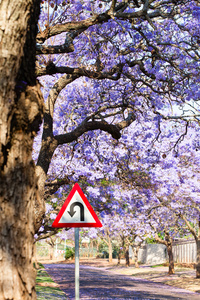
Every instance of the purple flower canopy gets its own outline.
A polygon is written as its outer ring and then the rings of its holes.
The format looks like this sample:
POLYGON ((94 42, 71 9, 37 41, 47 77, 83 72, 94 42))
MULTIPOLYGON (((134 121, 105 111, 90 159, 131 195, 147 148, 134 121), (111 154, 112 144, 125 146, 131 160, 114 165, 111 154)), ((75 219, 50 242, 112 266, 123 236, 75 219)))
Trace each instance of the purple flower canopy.
MULTIPOLYGON (((45 101, 46 116, 41 131, 35 140, 33 157, 39 167, 45 161, 43 168, 48 184, 60 183, 54 195, 49 195, 46 206, 46 211, 50 224, 55 216, 54 209, 63 202, 71 187, 78 180, 90 198, 94 209, 98 212, 106 226, 113 227, 113 234, 117 229, 114 224, 121 224, 121 228, 129 230, 134 227, 137 234, 141 226, 143 236, 152 233, 147 216, 153 208, 152 219, 156 228, 159 226, 159 216, 168 224, 173 224, 172 211, 183 212, 185 207, 191 207, 187 211, 189 220, 195 219, 199 212, 194 206, 199 203, 199 128, 200 71, 199 56, 200 26, 200 8, 195 1, 176 1, 156 1, 145 7, 142 1, 138 1, 138 7, 132 2, 124 4, 120 1, 112 8, 113 1, 81 1, 43 1, 40 22, 40 28, 44 40, 43 48, 38 56, 38 67, 36 71, 40 80, 45 101), (49 140, 49 148, 45 145, 49 140), (49 54, 44 53, 44 47, 49 54)), ((38 44, 42 43, 39 35, 38 44)))

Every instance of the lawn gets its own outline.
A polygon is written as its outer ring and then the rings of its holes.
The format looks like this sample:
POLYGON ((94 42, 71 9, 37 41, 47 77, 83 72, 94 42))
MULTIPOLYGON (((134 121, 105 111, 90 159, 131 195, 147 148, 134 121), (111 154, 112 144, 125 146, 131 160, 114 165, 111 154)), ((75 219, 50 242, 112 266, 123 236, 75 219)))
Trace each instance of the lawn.
POLYGON ((63 300, 68 300, 68 299, 64 292, 60 290, 57 284, 55 283, 44 269, 39 269, 37 273, 36 284, 36 286, 37 300, 56 300, 54 299, 63 300))

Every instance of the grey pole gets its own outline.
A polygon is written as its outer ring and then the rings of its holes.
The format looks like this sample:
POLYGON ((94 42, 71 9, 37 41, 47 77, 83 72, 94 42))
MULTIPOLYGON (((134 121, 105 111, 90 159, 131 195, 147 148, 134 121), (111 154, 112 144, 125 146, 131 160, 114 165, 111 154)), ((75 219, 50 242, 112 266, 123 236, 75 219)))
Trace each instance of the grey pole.
POLYGON ((79 300, 79 228, 75 228, 75 300, 79 300))

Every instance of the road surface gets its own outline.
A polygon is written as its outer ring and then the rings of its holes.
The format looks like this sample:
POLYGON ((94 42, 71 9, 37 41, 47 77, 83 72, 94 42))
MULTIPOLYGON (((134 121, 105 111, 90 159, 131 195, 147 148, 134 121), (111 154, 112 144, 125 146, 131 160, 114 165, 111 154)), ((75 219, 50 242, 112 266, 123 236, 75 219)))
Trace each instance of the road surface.
MULTIPOLYGON (((154 282, 125 275, 120 275, 102 268, 95 268, 95 267, 80 265, 80 299, 89 300, 112 300, 116 299, 120 300, 124 299, 128 300, 132 299, 145 300, 153 299, 160 300, 200 300, 200 294, 191 292, 186 290, 154 282)), ((66 294, 69 299, 75 299, 74 274, 74 264, 45 264, 45 268, 54 281, 60 285, 60 287, 66 294)))

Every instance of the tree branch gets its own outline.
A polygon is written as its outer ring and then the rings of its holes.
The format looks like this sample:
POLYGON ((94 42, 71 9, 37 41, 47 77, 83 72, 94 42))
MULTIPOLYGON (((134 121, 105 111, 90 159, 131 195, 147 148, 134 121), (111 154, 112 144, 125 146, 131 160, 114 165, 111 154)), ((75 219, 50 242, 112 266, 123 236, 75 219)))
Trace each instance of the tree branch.
POLYGON ((43 233, 39 235, 38 236, 35 240, 35 243, 40 240, 48 238, 58 233, 60 228, 53 228, 49 227, 49 231, 50 229, 51 231, 43 233))
POLYGON ((189 230, 191 232, 197 242, 198 239, 195 229, 193 228, 187 219, 186 216, 181 213, 176 214, 183 219, 189 230))
POLYGON ((109 124, 105 121, 91 121, 87 122, 83 121, 78 127, 69 133, 59 135, 55 136, 56 141, 57 139, 58 145, 66 144, 64 143, 69 143, 73 141, 78 139, 81 135, 88 131, 94 130, 98 130, 98 129, 102 130, 111 134, 113 138, 118 140, 121 136, 119 129, 116 125, 109 124))
POLYGON ((36 47, 36 55, 45 54, 54 54, 69 53, 74 51, 74 45, 72 44, 54 45, 50 45, 46 46, 47 45, 41 45, 37 44, 36 47))
POLYGON ((89 78, 100 79, 105 79, 118 80, 120 77, 121 71, 122 73, 123 64, 119 64, 108 72, 103 72, 91 70, 84 68, 85 67, 79 68, 73 68, 64 66, 58 67, 57 67, 51 60, 45 68, 38 68, 36 69, 36 73, 37 77, 47 75, 51 75, 59 73, 62 74, 69 74, 77 77, 85 76, 89 78), (113 76, 113 75, 117 73, 117 75, 113 76))
MULTIPOLYGON (((128 63, 129 67, 133 67, 137 65, 138 65, 142 73, 149 77, 150 78, 155 80, 156 78, 157 77, 153 74, 147 72, 144 66, 144 64, 141 58, 140 60, 128 61, 127 60, 127 65, 128 63)), ((131 74, 125 73, 125 74, 129 79, 129 75, 131 74)))
MULTIPOLYGON (((108 12, 110 11, 108 10, 107 12, 100 14, 95 14, 91 17, 85 20, 79 21, 69 22, 62 24, 57 24, 48 28, 43 31, 39 33, 38 33, 36 41, 40 44, 44 43, 47 39, 58 34, 65 32, 70 32, 70 33, 75 31, 74 37, 73 38, 81 33, 87 29, 91 26, 96 24, 100 24, 105 22, 109 20, 111 17, 108 12)), ((123 8, 127 8, 127 4, 121 3, 115 8, 115 11, 123 11, 123 8)))
POLYGON ((61 144, 69 143, 75 140, 76 140, 84 133, 91 130, 98 130, 98 129, 102 130, 111 134, 113 138, 118 140, 121 136, 120 130, 128 126, 134 121, 136 120, 136 117, 134 113, 129 113, 128 117, 124 120, 114 125, 115 124, 110 124, 105 121, 87 121, 87 119, 82 122, 79 126, 69 133, 58 135, 54 137, 57 141, 58 145, 63 145, 61 144))

